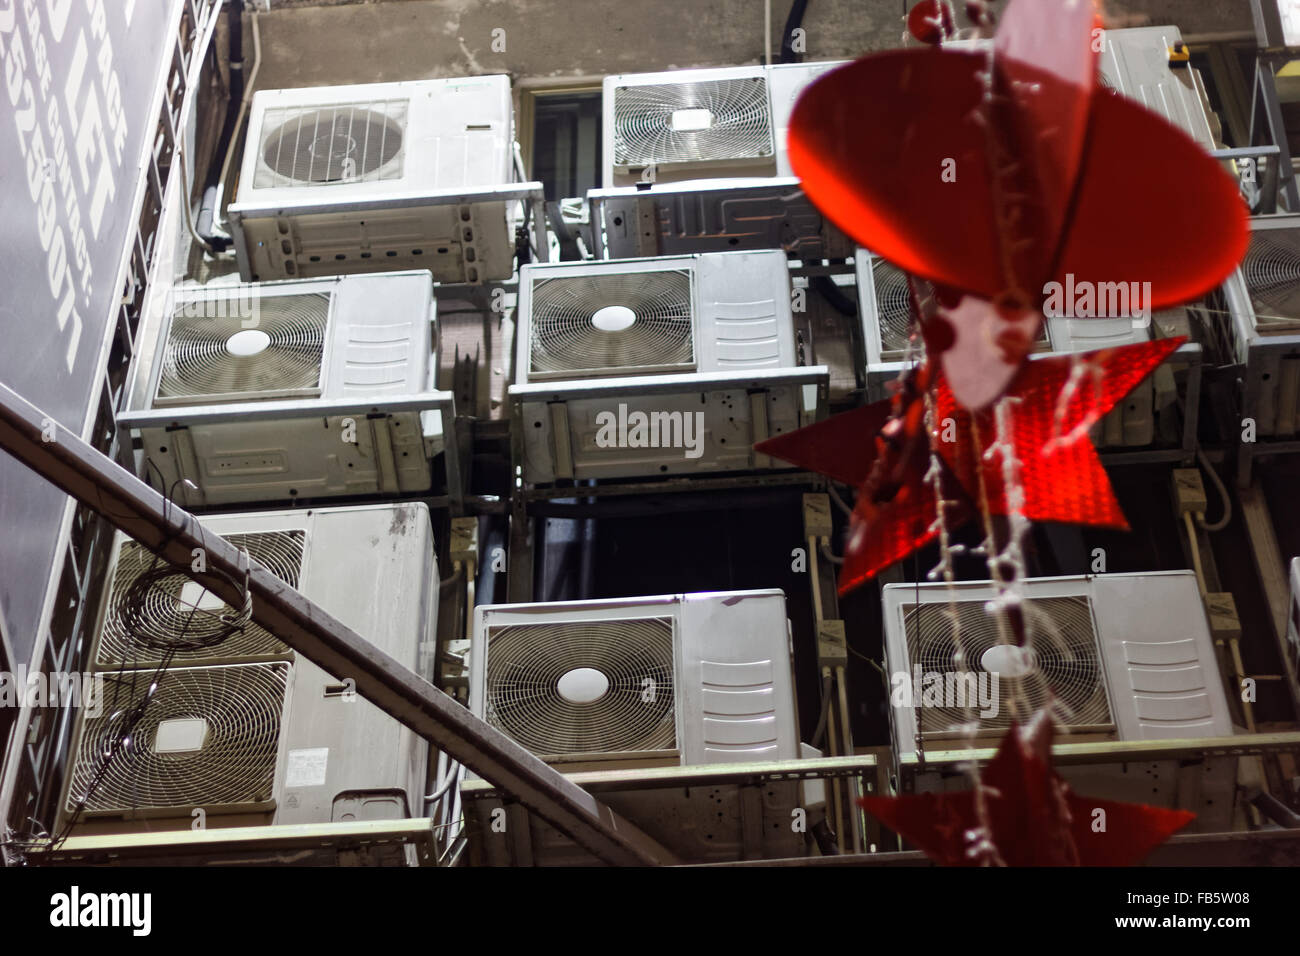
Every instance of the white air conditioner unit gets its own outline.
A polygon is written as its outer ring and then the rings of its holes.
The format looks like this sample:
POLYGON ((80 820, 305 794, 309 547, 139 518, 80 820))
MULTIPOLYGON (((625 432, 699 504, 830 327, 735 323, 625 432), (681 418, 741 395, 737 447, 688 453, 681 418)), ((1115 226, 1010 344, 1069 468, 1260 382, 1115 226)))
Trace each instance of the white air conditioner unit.
POLYGON ((755 442, 815 420, 829 376, 825 366, 804 367, 794 328, 789 274, 784 254, 776 250, 617 261, 524 266, 519 285, 516 382, 509 390, 521 427, 526 482, 744 470, 779 466, 751 449, 755 442))
POLYGON ((1100 84, 1142 104, 1182 130, 1208 151, 1220 148, 1221 125, 1209 105, 1209 99, 1200 73, 1183 60, 1172 59, 1171 53, 1184 42, 1177 26, 1168 25, 1102 31, 1098 73, 1100 84))
POLYGON ((539 184, 516 184, 513 170, 514 128, 509 77, 501 75, 257 92, 253 99, 237 194, 228 211, 243 279, 250 281, 417 268, 430 269, 440 282, 480 283, 513 275, 514 243, 510 220, 516 200, 540 197, 539 184))
POLYGON ((1258 45, 1262 49, 1300 49, 1300 0, 1251 0, 1252 13, 1258 45))
MULTIPOLYGON (((474 714, 566 773, 598 769, 619 770, 623 785, 600 796, 616 811, 691 860, 735 856, 747 838, 740 827, 735 788, 638 789, 636 770, 667 766, 692 766, 796 760, 802 757, 795 710, 791 647, 783 592, 767 590, 541 604, 482 606, 474 610, 470 704, 474 714)), ((789 825, 799 788, 791 781, 763 785, 747 822, 765 855, 802 855, 803 839, 789 825)), ((531 831, 534 857, 557 851, 557 841, 535 820, 531 831)), ((505 847, 489 840, 489 859, 504 863, 505 847)))
POLYGON ((1227 305, 1226 313, 1210 313, 1227 358, 1244 367, 1243 380, 1242 417, 1254 420, 1256 436, 1267 438, 1291 438, 1300 430, 1300 215, 1254 217, 1250 244, 1245 259, 1222 286, 1227 305))
MULTIPOLYGON (((914 762, 918 751, 961 751, 970 739, 961 726, 970 719, 977 722, 975 747, 994 747, 1013 719, 1022 723, 1034 710, 1056 700, 1058 718, 1069 733, 1057 742, 1113 741, 1124 742, 1231 737, 1234 729, 1195 575, 1188 571, 1029 579, 1022 582, 1022 608, 1032 642, 1028 653, 1014 647, 989 605, 997 593, 988 581, 945 584, 887 584, 883 589, 886 667, 894 687, 902 680, 912 689, 912 706, 890 706, 894 750, 899 763, 914 762), (952 606, 969 675, 988 700, 997 699, 996 713, 980 717, 981 703, 968 712, 956 695, 926 702, 925 686, 954 688, 960 683, 952 606)), ((1059 768, 1080 793, 1159 804, 1178 790, 1178 766, 1127 762, 1120 747, 1113 765, 1059 768)), ((1231 815, 1236 759, 1208 761, 1195 789, 1202 821, 1218 820, 1227 830, 1231 815)), ((936 772, 916 785, 921 789, 962 786, 959 773, 942 782, 936 772)))
POLYGON ((432 277, 424 271, 206 288, 177 288, 152 353, 144 355, 135 374, 147 377, 147 389, 133 391, 135 406, 117 420, 140 433, 146 460, 156 466, 168 491, 180 479, 190 479, 198 490, 177 490, 178 500, 201 505, 388 492, 419 492, 431 487, 430 457, 443 449, 452 410, 452 393, 433 390, 437 366, 431 351, 432 277))
MULTIPOLYGON (((911 308, 908 279, 904 271, 860 248, 854 258, 861 326, 866 355, 868 394, 873 401, 882 400, 890 396, 889 385, 916 359, 908 353, 911 308)), ((1131 318, 1094 318, 1076 319, 1054 318, 1044 323, 1032 354, 1036 357, 1122 346, 1148 340, 1152 333, 1150 327, 1136 327, 1131 318)), ((1155 391, 1152 377, 1143 381, 1095 427, 1094 441, 1102 447, 1151 445, 1155 437, 1155 391)))
POLYGON ((642 180, 660 183, 685 180, 793 176, 785 150, 789 122, 797 96, 818 76, 848 61, 826 61, 809 63, 688 70, 607 76, 603 84, 605 187, 628 186, 642 180))
MULTIPOLYGON (((119 533, 115 541, 91 659, 103 682, 99 706, 79 712, 61 806, 64 820, 77 816, 74 837, 190 829, 200 810, 206 828, 387 820, 422 815, 428 743, 355 693, 344 674, 332 676, 255 624, 214 646, 203 648, 233 609, 179 572, 171 573, 139 544, 119 533), (125 713, 144 699, 157 684, 128 742, 106 759, 122 732, 125 713), (182 641, 159 677, 159 664, 182 641)), ((313 510, 214 515, 200 519, 205 532, 225 538, 298 591, 409 668, 430 677, 437 623, 438 579, 428 510, 422 503, 313 510)))

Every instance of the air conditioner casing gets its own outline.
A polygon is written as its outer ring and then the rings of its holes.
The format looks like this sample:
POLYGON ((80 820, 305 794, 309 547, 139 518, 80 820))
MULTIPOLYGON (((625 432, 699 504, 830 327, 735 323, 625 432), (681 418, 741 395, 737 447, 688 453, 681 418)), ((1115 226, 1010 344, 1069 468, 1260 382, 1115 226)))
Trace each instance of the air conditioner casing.
MULTIPOLYGON (((778 589, 539 604, 481 606, 474 611, 470 703, 471 711, 566 773, 603 769, 622 771, 624 785, 601 793, 602 801, 687 859, 737 859, 744 842, 735 788, 638 789, 635 769, 662 766, 690 766, 795 760, 803 756, 798 734, 792 668, 792 651, 783 593, 778 589), (560 693, 566 675, 579 668, 604 669, 610 689, 593 703, 566 703, 560 693), (588 749, 587 729, 603 740, 649 740, 646 748, 599 753, 588 749), (535 747, 570 741, 570 753, 544 753, 535 747), (647 680, 655 693, 647 699, 647 680)), ((803 854, 801 834, 791 834, 790 813, 798 801, 798 783, 785 781, 758 787, 762 826, 750 816, 751 839, 760 840, 765 856, 803 854)), ((535 819, 529 829, 533 862, 575 862, 576 847, 535 819)), ((489 862, 509 862, 501 840, 488 840, 489 862)))
MULTIPOLYGON (((1076 711, 1077 718, 1110 722, 1076 724, 1057 736, 1058 743, 1116 740, 1115 760, 1072 764, 1058 761, 1057 769, 1079 795, 1191 809, 1198 814, 1193 829, 1217 833, 1233 828, 1237 758, 1210 756, 1195 764, 1177 760, 1135 760, 1118 745, 1131 742, 1230 737, 1235 731, 1194 573, 1188 571, 1029 579, 1021 583, 1029 617, 1057 623, 1056 638, 1041 624, 1032 639, 1036 654, 1057 655, 1052 668, 1097 690, 1076 711)), ((947 654, 950 599, 955 599, 959 613, 986 620, 984 605, 996 596, 990 581, 943 584, 887 584, 883 589, 886 667, 891 678, 913 680, 916 663, 925 634, 934 634, 933 661, 947 654), (929 622, 906 616, 919 601, 929 622)), ((968 788, 969 776, 955 765, 918 763, 917 738, 922 726, 917 707, 890 706, 891 728, 896 759, 912 771, 910 789, 927 792, 968 788)), ((924 750, 959 752, 971 744, 963 732, 940 733, 935 722, 924 738, 924 750)), ((999 694, 998 726, 974 716, 987 731, 976 739, 974 747, 996 747, 1010 714, 1005 694, 999 694)), ((962 630, 968 656, 983 659, 992 636, 966 620, 962 630)), ((941 712, 930 721, 946 722, 941 712)))
POLYGON ((167 488, 186 478, 197 486, 177 495, 191 506, 425 490, 431 485, 430 457, 443 449, 444 420, 452 414, 452 394, 434 390, 437 365, 432 353, 433 283, 428 271, 217 287, 181 287, 174 291, 157 339, 135 373, 148 387, 132 390, 132 406, 118 421, 140 433, 146 458, 157 467, 167 488), (248 357, 231 354, 248 335, 267 335, 272 346, 248 357))
POLYGON ((686 70, 607 76, 603 85, 604 187, 633 186, 652 165, 655 183, 687 180, 793 176, 785 148, 793 105, 804 88, 822 74, 849 61, 826 61, 807 63, 686 70), (685 127, 703 120, 710 107, 727 110, 720 125, 728 132, 712 133, 713 126, 691 129, 685 127), (675 128, 678 114, 687 124, 675 128))
MULTIPOLYGON (((909 359, 907 349, 910 309, 905 272, 860 247, 855 255, 855 270, 862 336, 865 347, 868 395, 875 402, 890 397, 890 385, 915 358, 909 359)), ((1031 358, 1129 345, 1151 339, 1151 329, 1128 318, 1049 318, 1042 327, 1031 358)), ((1136 447, 1150 445, 1156 437, 1155 392, 1152 377, 1140 383, 1094 427, 1094 441, 1101 447, 1136 447)))
POLYGON ((1251 244, 1241 265, 1227 279, 1221 289, 1227 305, 1226 314, 1210 313, 1216 335, 1227 358, 1243 367, 1241 416, 1255 421, 1257 438, 1293 438, 1300 430, 1300 299, 1293 298, 1281 308, 1269 304, 1262 296, 1300 287, 1300 214, 1253 217, 1251 244))
MULTIPOLYGON (((158 688, 135 732, 135 746, 151 748, 153 767, 113 766, 128 756, 121 751, 76 827, 76 835, 116 834, 190 828, 197 809, 203 811, 207 828, 393 819, 422 815, 428 744, 349 688, 345 675, 331 675, 252 624, 258 634, 225 652, 226 643, 204 651, 180 651, 158 681, 158 688), (171 754, 172 769, 164 772, 155 748, 202 743, 196 752, 171 754), (217 771, 201 755, 204 750, 225 757, 217 771), (213 780, 194 780, 205 771, 213 780), (225 785, 221 799, 211 795, 225 785)), ((307 598, 427 680, 431 676, 437 624, 438 580, 428 507, 417 503, 206 516, 200 522, 204 532, 222 536, 257 555, 257 540, 293 538, 300 543, 300 562, 280 560, 269 565, 307 598)), ((116 689, 118 710, 147 687, 157 671, 159 651, 106 637, 119 619, 123 577, 151 564, 137 544, 119 533, 115 540, 91 660, 103 676, 106 700, 97 719, 80 710, 61 806, 65 818, 84 794, 84 787, 98 767, 94 730, 110 717, 116 689)), ((177 615, 197 605, 219 614, 230 609, 179 573, 153 586, 157 602, 175 601, 177 615)), ((169 608, 150 602, 149 621, 164 620, 169 608)))
POLYGON ((512 203, 514 125, 509 77, 497 75, 388 83, 260 91, 254 94, 237 193, 228 210, 242 277, 248 281, 418 268, 430 269, 440 282, 480 282, 511 277, 515 249, 509 219, 512 203), (402 140, 396 149, 390 143, 394 134, 402 140))
POLYGON ((802 426, 818 417, 828 373, 824 366, 802 366, 791 307, 791 287, 785 256, 776 250, 628 260, 523 266, 518 304, 516 375, 509 393, 519 419, 525 481, 543 483, 562 478, 604 478, 744 470, 779 466, 751 449, 755 441, 802 426), (703 421, 703 439, 693 434, 694 451, 681 442, 665 447, 648 446, 633 429, 636 415, 674 417, 682 429, 703 421), (643 309, 629 329, 600 332, 594 321, 602 308, 632 305, 643 309), (606 427, 612 417, 618 421, 617 435, 606 427))
POLYGON ((1183 131, 1208 151, 1220 148, 1221 129, 1217 118, 1210 108, 1208 96, 1199 72, 1188 65, 1172 67, 1168 51, 1183 42, 1179 28, 1171 25, 1102 30, 1098 72, 1100 84, 1140 103, 1183 131))

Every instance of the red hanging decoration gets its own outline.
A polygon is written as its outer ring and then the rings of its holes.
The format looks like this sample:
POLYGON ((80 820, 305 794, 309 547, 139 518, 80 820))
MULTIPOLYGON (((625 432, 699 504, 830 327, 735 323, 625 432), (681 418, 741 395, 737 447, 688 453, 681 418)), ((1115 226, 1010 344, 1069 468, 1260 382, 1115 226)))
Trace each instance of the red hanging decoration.
POLYGON ((1013 725, 1006 733, 995 756, 979 774, 985 813, 978 813, 975 793, 965 792, 860 798, 859 805, 942 866, 970 866, 993 862, 1009 866, 1121 866, 1137 864, 1155 848, 1196 817, 1191 812, 1077 796, 1053 768, 1050 747, 1054 731, 1050 719, 1041 714, 1022 729, 1013 725))

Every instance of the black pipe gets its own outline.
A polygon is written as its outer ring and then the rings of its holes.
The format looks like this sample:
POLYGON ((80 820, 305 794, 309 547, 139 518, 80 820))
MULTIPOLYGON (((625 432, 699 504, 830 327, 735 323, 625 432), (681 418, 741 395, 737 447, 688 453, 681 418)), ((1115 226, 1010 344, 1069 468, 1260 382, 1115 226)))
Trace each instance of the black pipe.
POLYGON ((230 247, 231 239, 215 230, 213 226, 219 214, 215 199, 225 158, 237 133, 237 126, 245 89, 242 31, 242 12, 243 0, 227 0, 225 9, 228 31, 229 92, 225 118, 204 185, 202 204, 197 230, 201 236, 220 252, 230 247))
POLYGON ((783 32, 779 58, 778 63, 793 63, 800 62, 801 54, 797 54, 793 49, 793 31, 800 27, 806 10, 808 0, 794 0, 785 24, 783 32))

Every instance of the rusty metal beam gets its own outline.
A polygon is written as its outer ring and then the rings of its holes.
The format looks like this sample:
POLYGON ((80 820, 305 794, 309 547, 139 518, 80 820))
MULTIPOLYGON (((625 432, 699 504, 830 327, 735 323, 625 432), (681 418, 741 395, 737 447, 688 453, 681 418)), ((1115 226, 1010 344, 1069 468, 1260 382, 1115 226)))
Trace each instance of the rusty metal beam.
MULTIPOLYGON (((249 573, 253 620, 340 680, 352 677, 359 694, 500 788, 606 863, 628 865, 652 865, 676 862, 673 855, 561 774, 325 612, 256 563, 249 573)), ((196 519, 61 426, 0 383, 0 447, 194 579, 232 606, 243 606, 243 592, 233 582, 245 579, 239 551, 218 536, 204 530, 196 519), (205 551, 206 571, 191 570, 195 548, 205 551)))

